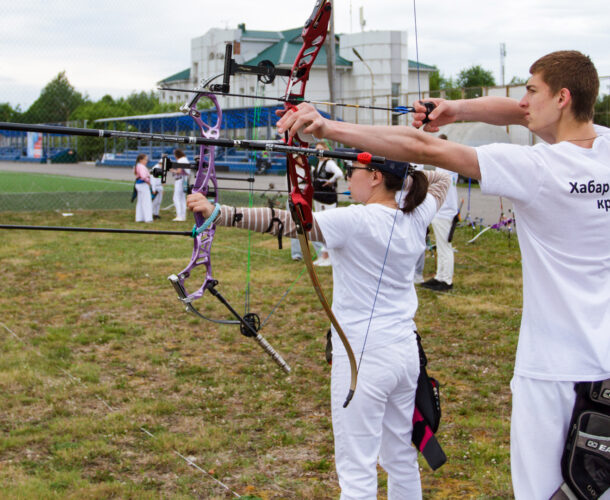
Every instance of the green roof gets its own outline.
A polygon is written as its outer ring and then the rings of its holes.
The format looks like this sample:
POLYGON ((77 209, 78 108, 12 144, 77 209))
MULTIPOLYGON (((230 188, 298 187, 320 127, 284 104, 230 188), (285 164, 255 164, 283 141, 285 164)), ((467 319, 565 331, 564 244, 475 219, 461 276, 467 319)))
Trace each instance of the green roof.
MULTIPOLYGON (((256 65, 263 60, 269 60, 276 66, 284 65, 285 66, 291 66, 295 60, 302 45, 302 41, 301 36, 302 28, 295 28, 280 32, 281 37, 279 41, 261 52, 255 57, 244 63, 250 65, 256 65)), ((327 60, 326 46, 323 45, 314 63, 314 66, 326 66, 327 60)), ((347 67, 351 67, 352 63, 339 55, 336 50, 336 66, 347 67)))
POLYGON ((190 68, 188 68, 168 77, 160 81, 162 82, 159 83, 169 83, 174 81, 178 81, 189 80, 191 71, 190 68))
POLYGON ((428 65, 423 63, 411 60, 408 60, 409 68, 410 69, 418 69, 418 65, 419 66, 419 70, 424 71, 437 71, 438 69, 437 67, 432 65, 428 65))
MULTIPOLYGON (((277 41, 253 58, 243 63, 249 65, 256 65, 263 60, 269 60, 276 66, 291 66, 296 58, 302 45, 302 41, 301 37, 302 27, 279 31, 242 30, 242 37, 248 39, 275 40, 277 41)), ((164 79, 160 83, 167 84, 176 81, 180 81, 189 80, 191 76, 190 68, 188 68, 164 79)), ((411 60, 408 60, 408 67, 413 70, 428 71, 433 71, 437 70, 436 66, 429 65, 411 60)), ((326 67, 327 61, 326 44, 321 49, 314 63, 316 67, 326 67)), ((341 67, 348 68, 352 66, 352 62, 341 57, 338 50, 336 52, 336 66, 341 67)))
POLYGON ((253 39, 267 39, 280 40, 281 36, 280 32, 276 31, 270 31, 248 30, 244 30, 242 33, 242 38, 253 39))

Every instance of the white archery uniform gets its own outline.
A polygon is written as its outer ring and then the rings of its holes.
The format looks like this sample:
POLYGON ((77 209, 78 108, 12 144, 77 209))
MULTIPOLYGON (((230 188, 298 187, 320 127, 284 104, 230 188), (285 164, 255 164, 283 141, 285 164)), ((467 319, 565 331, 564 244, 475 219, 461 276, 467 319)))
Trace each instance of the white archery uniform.
POLYGON ((565 141, 552 145, 541 143, 531 147, 506 144, 494 144, 476 148, 481 172, 481 193, 508 197, 513 202, 523 270, 523 311, 512 384, 513 406, 511 422, 511 465, 515 498, 530 500, 547 500, 563 481, 560 463, 575 398, 574 382, 610 379, 610 194, 606 188, 610 183, 610 129, 595 127, 598 135, 591 149, 582 148, 565 141))
POLYGON ((444 203, 432 221, 431 225, 435 236, 436 249, 437 255, 437 262, 435 279, 451 285, 452 283, 454 271, 454 251, 450 241, 448 241, 449 235, 454 218, 458 212, 458 201, 457 188, 458 174, 438 167, 435 169, 450 176, 451 180, 451 184, 444 203))
POLYGON ((135 188, 137 192, 137 196, 135 220, 137 222, 152 222, 153 218, 151 194, 149 185, 144 182, 136 183, 135 188))
POLYGON ((414 316, 418 303, 413 281, 415 261, 425 248, 425 232, 437 209, 436 200, 429 193, 424 202, 409 215, 380 204, 357 205, 314 213, 315 218, 323 234, 333 265, 333 293, 332 308, 349 341, 358 360, 366 337, 366 346, 361 363, 355 395, 347 408, 342 408, 350 382, 350 364, 343 345, 333 328, 333 358, 331 382, 331 398, 336 464, 342 492, 341 500, 375 499, 377 492, 376 460, 388 471, 389 499, 417 499, 422 497, 416 449, 411 444, 414 398, 419 370, 419 360, 415 334, 414 316), (385 256, 391 232, 392 237, 378 295, 377 291, 383 261, 379 256, 385 256), (371 318, 374 301, 375 309, 371 318))
POLYGON ((152 222, 153 218, 151 193, 149 184, 150 180, 150 175, 146 165, 138 162, 134 168, 134 172, 136 176, 135 187, 137 194, 135 217, 135 222, 152 222))
POLYGON ((163 197, 163 185, 160 178, 155 177, 151 176, 150 180, 150 184, 151 190, 154 194, 156 191, 156 195, 152 201, 152 210, 153 216, 159 216, 160 212, 160 209, 163 197))
MULTIPOLYGON (((184 174, 174 174, 174 186, 173 201, 176 212, 176 218, 173 220, 182 221, 186 221, 186 196, 185 183, 188 183, 188 172, 184 174)), ((189 164, 189 159, 185 156, 177 159, 176 163, 181 164, 189 164)))

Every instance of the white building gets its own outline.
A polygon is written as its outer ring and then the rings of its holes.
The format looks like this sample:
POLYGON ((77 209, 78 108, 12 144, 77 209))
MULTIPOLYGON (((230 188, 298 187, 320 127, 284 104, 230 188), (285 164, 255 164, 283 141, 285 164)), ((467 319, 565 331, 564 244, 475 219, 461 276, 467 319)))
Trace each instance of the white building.
MULTIPOLYGON (((429 74, 436 68, 419 63, 419 76, 416 62, 408 59, 407 31, 372 31, 352 34, 341 34, 336 37, 335 88, 337 102, 384 107, 407 105, 406 93, 418 91, 418 78, 423 93, 428 90, 429 74)), ((271 61, 276 67, 290 69, 302 44, 301 33, 302 27, 278 32, 249 30, 242 24, 236 29, 211 29, 204 35, 191 40, 191 67, 157 82, 160 87, 191 89, 202 81, 223 73, 226 42, 233 42, 233 57, 238 64, 257 65, 264 60, 271 61)), ((286 77, 277 77, 273 83, 266 85, 258 84, 255 75, 236 75, 231 78, 231 93, 283 97, 288 82, 286 77)), ((311 70, 305 97, 310 100, 327 101, 329 96, 326 47, 322 47, 311 70)), ((364 123, 392 123, 391 112, 344 108, 337 108, 336 117, 349 121, 364 123)), ((235 108, 255 105, 254 99, 241 97, 222 97, 219 102, 223 108, 235 108)), ((190 98, 187 93, 160 90, 160 98, 162 102, 182 104, 190 98)), ((329 111, 328 106, 317 106, 324 111, 329 111)), ((222 77, 214 82, 221 83, 222 77)))

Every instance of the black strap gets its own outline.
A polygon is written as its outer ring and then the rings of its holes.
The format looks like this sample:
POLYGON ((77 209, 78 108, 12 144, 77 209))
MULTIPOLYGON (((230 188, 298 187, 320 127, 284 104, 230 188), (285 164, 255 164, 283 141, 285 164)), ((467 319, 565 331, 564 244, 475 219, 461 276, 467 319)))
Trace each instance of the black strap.
POLYGON ((282 243, 282 238, 283 234, 284 226, 283 222, 279 218, 275 216, 274 208, 270 205, 271 215, 271 219, 270 223, 268 227, 263 233, 269 233, 272 231, 274 224, 278 224, 278 232, 277 236, 278 240, 278 247, 280 250, 283 248, 282 243))
POLYGON ((234 226, 243 219, 243 214, 237 212, 237 208, 235 207, 233 207, 233 214, 231 222, 231 225, 234 226))

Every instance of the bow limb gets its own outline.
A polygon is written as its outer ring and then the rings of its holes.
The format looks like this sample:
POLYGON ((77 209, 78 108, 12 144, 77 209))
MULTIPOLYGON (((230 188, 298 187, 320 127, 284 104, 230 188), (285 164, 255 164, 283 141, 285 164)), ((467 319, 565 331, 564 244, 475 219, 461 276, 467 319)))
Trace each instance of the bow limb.
MULTIPOLYGON (((356 388, 358 372, 356 359, 348 339, 335 316, 330 305, 327 300, 322 288, 318 277, 313 265, 313 260, 310 249, 308 237, 301 224, 297 222, 297 234, 303 255, 303 260, 306 266, 313 286, 326 314, 329 318, 344 346, 350 363, 351 375, 350 388, 343 407, 347 407, 353 396, 356 388)), ((293 218, 296 216, 295 222, 299 216, 293 213, 293 218)))
MULTIPOLYGON (((312 212, 313 196, 313 184, 311 176, 311 170, 305 155, 289 154, 287 158, 287 176, 290 189, 289 205, 292 217, 296 225, 299 242, 311 281, 320 302, 331 323, 342 341, 349 359, 351 371, 351 379, 349 391, 343 406, 347 406, 353 397, 357 384, 358 366, 350 343, 338 322, 322 290, 319 279, 313 265, 307 234, 313 227, 313 216, 312 212)), ((284 105, 286 110, 295 105, 288 103, 303 100, 310 70, 317 55, 323 46, 326 36, 331 14, 331 2, 327 0, 317 0, 312 13, 306 22, 302 32, 303 44, 293 65, 286 91, 286 101, 284 105)), ((289 147, 295 141, 297 146, 308 146, 307 142, 297 136, 288 142, 289 147)))

